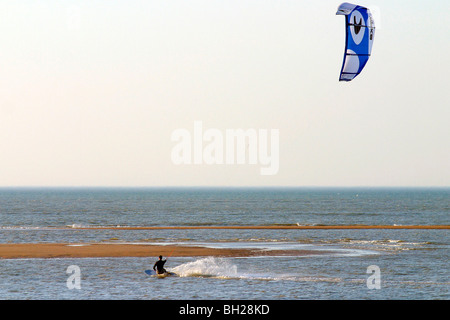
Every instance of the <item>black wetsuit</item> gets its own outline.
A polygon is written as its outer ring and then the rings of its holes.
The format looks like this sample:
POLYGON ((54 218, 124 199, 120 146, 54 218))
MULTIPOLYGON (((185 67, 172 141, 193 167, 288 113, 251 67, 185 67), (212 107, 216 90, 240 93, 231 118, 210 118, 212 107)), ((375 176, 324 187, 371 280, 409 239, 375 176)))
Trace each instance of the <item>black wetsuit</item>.
POLYGON ((156 269, 158 274, 161 274, 166 272, 166 271, 163 266, 166 262, 166 260, 158 260, 155 264, 153 268, 154 271, 156 269))

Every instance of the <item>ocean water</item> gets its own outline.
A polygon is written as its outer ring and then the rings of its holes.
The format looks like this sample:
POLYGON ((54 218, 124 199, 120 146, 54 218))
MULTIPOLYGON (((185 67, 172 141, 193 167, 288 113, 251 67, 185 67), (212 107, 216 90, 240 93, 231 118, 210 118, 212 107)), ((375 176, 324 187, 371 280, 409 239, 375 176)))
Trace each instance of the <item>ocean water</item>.
POLYGON ((197 246, 225 248, 258 248, 266 250, 310 250, 316 254, 301 256, 272 255, 232 258, 208 257, 170 257, 166 265, 168 270, 175 272, 180 276, 160 279, 147 276, 143 271, 152 267, 157 257, 16 259, 0 259, 0 299, 170 299, 220 300, 237 299, 251 300, 356 299, 450 299, 450 273, 448 268, 450 239, 448 229, 335 229, 331 230, 205 229, 124 230, 114 228, 118 226, 178 226, 313 225, 450 225, 450 188, 0 188, 0 243, 99 243, 179 244, 197 246), (79 288, 69 289, 67 267, 76 265, 80 271, 79 288), (88 229, 96 226, 111 227, 103 230, 88 229))

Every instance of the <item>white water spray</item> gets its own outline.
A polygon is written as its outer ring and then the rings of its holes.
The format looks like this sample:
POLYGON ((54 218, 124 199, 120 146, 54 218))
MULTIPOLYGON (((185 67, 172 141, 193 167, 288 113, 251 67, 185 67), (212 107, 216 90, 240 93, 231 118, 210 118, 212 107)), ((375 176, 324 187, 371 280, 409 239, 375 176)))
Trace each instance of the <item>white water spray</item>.
POLYGON ((191 262, 185 263, 176 267, 174 267, 171 271, 182 277, 194 276, 213 277, 228 278, 232 278, 237 277, 237 265, 231 264, 228 260, 220 258, 208 257, 191 262))

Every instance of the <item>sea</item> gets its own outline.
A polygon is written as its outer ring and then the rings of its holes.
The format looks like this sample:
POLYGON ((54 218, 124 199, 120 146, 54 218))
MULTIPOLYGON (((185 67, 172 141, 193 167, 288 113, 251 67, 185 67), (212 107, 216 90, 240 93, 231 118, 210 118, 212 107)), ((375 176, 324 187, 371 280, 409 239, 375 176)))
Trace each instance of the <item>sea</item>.
POLYGON ((268 252, 272 250, 307 250, 312 254, 300 255, 268 255, 245 257, 169 257, 165 267, 179 276, 157 278, 148 276, 144 271, 151 268, 158 257, 0 259, 0 299, 7 300, 396 300, 446 300, 450 298, 450 244, 449 229, 177 229, 135 230, 122 227, 192 226, 244 226, 289 225, 312 226, 381 225, 398 226, 425 225, 450 225, 450 188, 378 188, 348 187, 344 188, 294 187, 242 187, 90 188, 86 187, 22 188, 0 188, 0 243, 72 243, 76 245, 94 243, 116 243, 201 246, 215 248, 258 248, 268 252))

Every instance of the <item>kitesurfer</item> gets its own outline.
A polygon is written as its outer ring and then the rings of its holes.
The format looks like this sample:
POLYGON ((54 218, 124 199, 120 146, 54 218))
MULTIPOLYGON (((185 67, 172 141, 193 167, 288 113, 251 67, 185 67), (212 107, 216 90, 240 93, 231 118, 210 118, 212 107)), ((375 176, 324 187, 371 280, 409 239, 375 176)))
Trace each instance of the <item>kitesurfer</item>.
POLYGON ((162 256, 160 254, 159 259, 155 264, 154 263, 153 270, 155 270, 157 274, 163 274, 167 272, 163 267, 167 260, 168 259, 162 260, 162 256))

